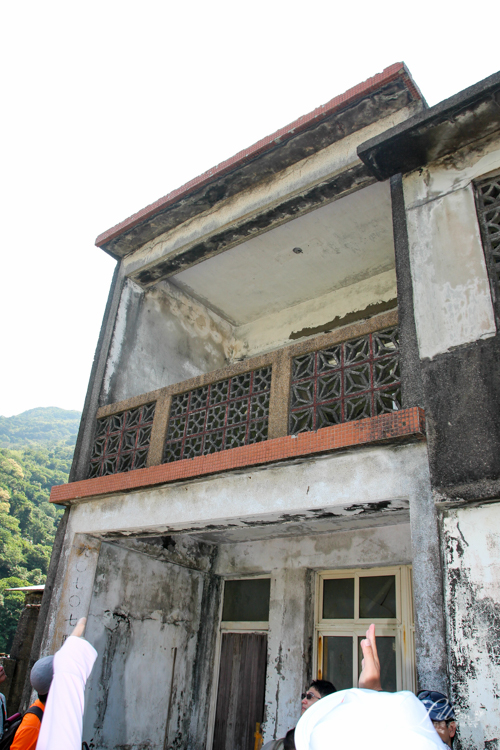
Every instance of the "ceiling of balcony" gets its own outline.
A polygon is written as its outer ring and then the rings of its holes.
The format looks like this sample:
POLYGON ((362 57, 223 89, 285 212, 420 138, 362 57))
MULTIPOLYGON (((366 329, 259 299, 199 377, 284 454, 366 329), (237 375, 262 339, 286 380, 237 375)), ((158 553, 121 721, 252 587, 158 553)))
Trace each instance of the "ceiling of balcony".
POLYGON ((389 183, 374 184, 302 216, 189 268, 170 279, 179 287, 236 326, 247 324, 271 313, 286 309, 340 288, 346 287, 395 267, 389 183))

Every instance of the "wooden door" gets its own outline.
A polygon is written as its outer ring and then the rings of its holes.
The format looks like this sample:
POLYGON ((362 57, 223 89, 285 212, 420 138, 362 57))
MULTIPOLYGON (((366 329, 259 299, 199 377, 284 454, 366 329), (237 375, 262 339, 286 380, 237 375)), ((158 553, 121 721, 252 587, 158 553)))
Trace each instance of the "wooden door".
POLYGON ((224 633, 222 637, 219 680, 214 735, 213 750, 253 750, 255 741, 254 737, 256 722, 262 723, 263 717, 267 652, 267 633, 224 633))

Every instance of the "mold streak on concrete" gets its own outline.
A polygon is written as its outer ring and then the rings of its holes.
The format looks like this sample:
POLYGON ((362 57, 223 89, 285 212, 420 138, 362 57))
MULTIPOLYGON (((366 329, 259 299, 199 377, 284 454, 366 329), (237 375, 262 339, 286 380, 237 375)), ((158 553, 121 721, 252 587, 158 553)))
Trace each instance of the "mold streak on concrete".
POLYGON ((459 739, 458 750, 465 748, 498 748, 498 700, 500 690, 500 503, 480 507, 463 508, 446 512, 443 521, 443 553, 445 571, 450 680, 452 695, 458 714, 459 739))
POLYGON ((87 635, 98 651, 99 655, 87 688, 87 708, 84 725, 84 739, 100 748, 131 747, 152 748, 165 747, 196 747, 188 740, 193 711, 193 665, 200 656, 198 637, 201 616, 207 617, 207 608, 203 611, 204 576, 199 572, 153 559, 146 555, 105 544, 102 548, 96 572, 93 596, 89 611, 87 635))
MULTIPOLYGON (((239 193, 256 189, 260 184, 271 180, 278 174, 291 166, 368 127, 372 124, 377 124, 380 133, 380 122, 393 117, 395 124, 407 118, 414 112, 422 108, 421 100, 417 102, 400 79, 386 85, 382 89, 336 113, 304 132, 292 135, 283 143, 277 142, 275 148, 238 169, 228 173, 202 189, 177 201, 174 206, 166 209, 105 244, 103 248, 115 257, 127 255, 160 234, 170 230, 203 212, 221 208, 219 204, 231 199, 239 193)), ((358 143, 371 135, 358 137, 358 143)), ((391 126, 384 122, 383 129, 391 126)))
POLYGON ((215 370, 223 367, 233 353, 231 327, 216 315, 166 282, 146 293, 128 279, 124 288, 100 399, 100 404, 116 402, 215 370))

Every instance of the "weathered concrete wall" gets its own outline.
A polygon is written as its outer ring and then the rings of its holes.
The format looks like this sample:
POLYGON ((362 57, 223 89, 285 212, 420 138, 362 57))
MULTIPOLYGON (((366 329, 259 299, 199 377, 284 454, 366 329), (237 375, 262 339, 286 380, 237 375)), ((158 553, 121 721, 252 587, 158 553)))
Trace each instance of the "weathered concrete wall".
POLYGON ((500 350, 488 277, 473 193, 473 182, 500 168, 500 140, 496 134, 403 178, 407 217, 416 328, 420 354, 432 484, 438 499, 459 498, 477 500, 497 497, 500 490, 500 402, 498 398, 500 350))
POLYGON ((239 356, 251 357, 290 344, 292 338, 297 338, 297 332, 302 333, 301 338, 313 337, 320 330, 327 331, 356 319, 369 316, 369 309, 374 306, 379 310, 396 306, 397 290, 395 270, 391 269, 350 285, 263 317, 245 325, 234 328, 234 336, 237 342, 235 349, 239 356))
POLYGON ((423 363, 422 372, 426 395, 426 410, 430 465, 433 486, 438 499, 460 498, 474 501, 498 497, 500 492, 500 369, 500 339, 498 335, 487 340, 481 340, 423 363))
MULTIPOLYGON (((201 618, 208 615, 202 606, 204 576, 202 572, 154 559, 147 555, 104 543, 101 549, 95 580, 86 635, 99 654, 87 688, 84 739, 99 748, 131 747, 172 748, 194 746, 188 741, 193 709, 193 666, 197 659, 198 634, 201 618)), ((197 702, 206 701, 207 684, 197 691, 197 702)))
POLYGON ((219 317, 165 281, 147 292, 128 279, 124 286, 117 316, 100 397, 100 404, 113 403, 223 367, 232 353, 232 328, 219 317))
POLYGON ((484 748, 490 750, 500 747, 500 714, 499 709, 500 679, 500 505, 499 502, 478 507, 466 507, 445 512, 443 522, 443 555, 445 567, 445 587, 451 692, 458 716, 459 738, 457 750, 484 748))
POLYGON ((62 645, 65 639, 71 632, 81 617, 87 616, 92 594, 95 572, 98 560, 101 543, 99 539, 89 535, 76 533, 71 526, 71 514, 70 514, 53 589, 50 606, 44 625, 44 631, 40 656, 55 653, 62 645))
POLYGON ((471 181, 500 167, 500 145, 498 141, 450 157, 404 177, 404 187, 413 282, 416 325, 421 358, 432 358, 455 347, 495 335, 496 329, 489 283, 482 246, 471 181))

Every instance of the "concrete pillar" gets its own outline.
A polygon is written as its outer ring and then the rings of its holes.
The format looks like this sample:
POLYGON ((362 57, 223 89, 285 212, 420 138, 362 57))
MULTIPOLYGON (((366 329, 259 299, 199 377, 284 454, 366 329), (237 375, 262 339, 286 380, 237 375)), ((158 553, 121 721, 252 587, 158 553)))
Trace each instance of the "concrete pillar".
POLYGON ((264 730, 264 742, 284 736, 289 729, 295 726, 300 715, 300 696, 305 684, 308 667, 304 645, 307 640, 306 630, 308 626, 309 602, 311 595, 308 571, 304 569, 293 570, 283 569, 272 574, 271 581, 268 643, 268 663, 266 685, 266 718, 264 730))
POLYGON ((80 618, 88 615, 93 589, 95 574, 101 543, 100 539, 84 534, 73 534, 68 528, 61 563, 60 579, 56 581, 48 614, 42 645, 41 655, 53 653, 59 649, 80 618))
POLYGON ((413 586, 417 681, 418 689, 429 689, 449 694, 448 681, 443 588, 443 574, 441 562, 437 510, 431 493, 430 482, 422 480, 420 490, 410 498, 410 518, 413 562, 413 586))
POLYGON ((400 339, 400 359, 402 383, 402 401, 403 408, 424 404, 419 352, 414 312, 413 293, 406 215, 402 179, 402 175, 396 175, 390 179, 392 208, 393 230, 397 283, 398 305, 398 320, 400 339))
MULTIPOLYGON (((219 622, 219 618, 222 590, 222 579, 218 576, 209 574, 204 577, 201 609, 202 615, 197 637, 196 656, 193 664, 192 677, 191 713, 189 722, 188 743, 190 750, 204 750, 206 746, 210 707, 210 697, 213 691, 214 661, 215 651, 219 622)), ((169 728, 167 718, 167 733, 169 728)))

